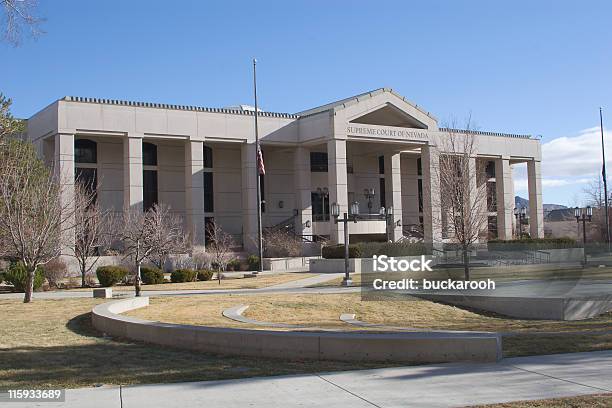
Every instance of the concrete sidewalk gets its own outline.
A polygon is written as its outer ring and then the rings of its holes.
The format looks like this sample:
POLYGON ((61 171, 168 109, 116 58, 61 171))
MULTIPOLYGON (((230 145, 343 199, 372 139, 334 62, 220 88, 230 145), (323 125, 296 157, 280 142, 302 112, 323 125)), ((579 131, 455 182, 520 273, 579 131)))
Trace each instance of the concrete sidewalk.
POLYGON ((67 407, 74 408, 89 407, 146 408, 169 407, 241 407, 245 406, 270 408, 303 407, 456 407, 530 399, 541 399, 612 392, 612 351, 513 358, 490 364, 462 363, 444 364, 277 377, 263 377, 235 380, 96 388, 68 390, 66 402, 38 404, 12 403, 11 407, 67 407))

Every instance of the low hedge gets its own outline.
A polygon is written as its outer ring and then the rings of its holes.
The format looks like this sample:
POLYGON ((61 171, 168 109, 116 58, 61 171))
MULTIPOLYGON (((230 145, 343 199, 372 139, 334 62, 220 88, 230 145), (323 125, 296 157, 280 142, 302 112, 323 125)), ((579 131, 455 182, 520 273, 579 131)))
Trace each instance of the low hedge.
POLYGON ((189 269, 177 269, 171 273, 171 282, 176 283, 188 282, 192 282, 195 281, 197 276, 196 271, 189 269))
MULTIPOLYGON (((375 255, 384 255, 397 257, 406 256, 418 256, 430 253, 428 246, 421 243, 407 243, 401 242, 397 243, 387 242, 369 242, 363 243, 349 244, 349 258, 370 258, 375 255)), ((340 259, 344 258, 344 245, 334 245, 330 246, 326 246, 322 248, 322 257, 328 259, 340 259)))
POLYGON ((211 270, 204 269, 202 270, 197 270, 196 272, 198 281, 210 281, 212 278, 214 274, 215 273, 211 270))
POLYGON ((256 255, 249 255, 247 259, 247 262, 249 270, 254 271, 254 270, 258 270, 259 266, 259 257, 256 255))
POLYGON ((503 251, 532 250, 560 249, 581 247, 575 239, 565 237, 563 238, 526 238, 514 240, 501 240, 497 239, 488 241, 487 246, 488 250, 503 251))
POLYGON ((141 278, 144 284, 161 284, 165 282, 163 271, 158 268, 154 267, 141 267, 140 270, 141 274, 141 278))
MULTIPOLYGON (((20 261, 11 264, 7 270, 3 273, 5 282, 13 285, 14 289, 13 290, 17 292, 24 292, 27 284, 27 271, 24 264, 20 261)), ((37 267, 34 276, 34 282, 33 287, 35 291, 41 288, 45 280, 43 267, 37 267)))
POLYGON ((126 277, 129 272, 127 268, 119 266, 102 266, 97 268, 96 272, 97 278, 99 282, 102 287, 109 287, 114 285, 122 281, 126 277))

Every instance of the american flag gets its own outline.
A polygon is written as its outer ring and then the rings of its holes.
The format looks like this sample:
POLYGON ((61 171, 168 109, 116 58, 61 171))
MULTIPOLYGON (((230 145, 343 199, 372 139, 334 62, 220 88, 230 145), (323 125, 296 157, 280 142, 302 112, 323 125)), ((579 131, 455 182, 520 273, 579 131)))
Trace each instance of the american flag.
POLYGON ((258 170, 260 175, 265 175, 265 169, 263 156, 262 151, 259 145, 257 147, 257 162, 258 170))

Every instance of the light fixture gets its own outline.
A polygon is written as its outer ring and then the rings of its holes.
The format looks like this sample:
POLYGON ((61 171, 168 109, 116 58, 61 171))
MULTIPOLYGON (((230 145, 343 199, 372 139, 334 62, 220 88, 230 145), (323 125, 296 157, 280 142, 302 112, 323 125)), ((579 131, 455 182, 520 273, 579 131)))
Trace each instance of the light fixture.
POLYGON ((525 216, 527 212, 527 211, 526 207, 521 207, 520 211, 521 215, 525 216))
POLYGON ((284 201, 280 200, 278 203, 278 207, 282 209, 284 206, 284 201))
POLYGON ((339 217, 340 213, 340 207, 335 201, 331 206, 331 212, 332 216, 336 218, 339 217))
POLYGON ((351 205, 351 214, 355 216, 355 215, 359 215, 359 203, 357 202, 353 202, 351 205))
POLYGON ((305 227, 308 228, 312 227, 311 226, 311 221, 309 220, 308 219, 305 223, 305 227))
POLYGON ((574 212, 575 217, 578 218, 581 216, 581 209, 579 207, 575 207, 574 212))
POLYGON ((586 209, 586 215, 589 217, 593 216, 592 215, 592 208, 591 206, 587 206, 586 209))
POLYGON ((389 215, 393 215, 393 207, 390 206, 387 210, 387 214, 389 215))
POLYGON ((379 211, 379 215, 384 216, 386 215, 386 211, 385 207, 380 207, 379 211))
POLYGON ((517 207, 515 207, 514 210, 514 215, 517 216, 519 215, 520 209, 517 207))

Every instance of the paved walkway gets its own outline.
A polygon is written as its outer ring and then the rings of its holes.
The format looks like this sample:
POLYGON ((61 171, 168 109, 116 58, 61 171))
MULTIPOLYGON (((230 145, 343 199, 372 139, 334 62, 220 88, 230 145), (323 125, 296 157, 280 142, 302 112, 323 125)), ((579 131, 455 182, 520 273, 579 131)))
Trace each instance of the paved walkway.
MULTIPOLYGON (((236 380, 94 388, 68 390, 65 404, 45 403, 37 406, 77 408, 187 407, 264 407, 268 408, 313 407, 331 408, 336 407, 458 407, 531 399, 543 399, 612 392, 612 351, 513 358, 506 359, 499 363, 459 363, 430 365, 277 377, 260 377, 236 380)), ((11 403, 12 407, 35 407, 32 403, 11 403)))

